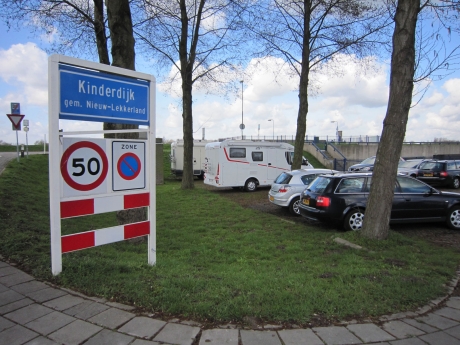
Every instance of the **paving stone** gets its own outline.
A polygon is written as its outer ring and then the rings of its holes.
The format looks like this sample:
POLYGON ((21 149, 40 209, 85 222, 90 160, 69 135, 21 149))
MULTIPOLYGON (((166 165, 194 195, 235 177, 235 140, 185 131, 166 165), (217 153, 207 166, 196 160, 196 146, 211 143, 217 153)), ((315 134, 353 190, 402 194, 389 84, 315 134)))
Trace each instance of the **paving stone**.
POLYGON ((445 329, 445 333, 447 333, 452 336, 458 339, 460 339, 460 325, 446 330, 445 329))
POLYGON ((135 317, 135 314, 130 313, 116 308, 110 308, 88 319, 88 321, 95 323, 104 327, 114 329, 118 327, 135 317))
POLYGON ((134 337, 123 334, 109 330, 105 329, 98 333, 83 344, 88 345, 125 345, 129 344, 133 341, 134 337))
POLYGON ((25 325, 26 327, 31 329, 42 335, 47 335, 72 322, 76 319, 57 311, 54 311, 50 313, 41 317, 30 322, 25 325))
POLYGON ((171 344, 186 345, 191 345, 194 341, 201 328, 184 325, 172 323, 168 323, 155 337, 153 340, 159 342, 163 342, 171 344))
POLYGON ((10 289, 2 284, 0 284, 0 293, 4 292, 9 290, 10 289))
POLYGON ((446 302, 446 306, 449 307, 457 309, 460 309, 460 298, 456 297, 452 297, 446 302))
POLYGON ((19 309, 32 304, 35 302, 27 298, 25 298, 6 305, 0 307, 0 314, 6 314, 18 309, 19 309))
POLYGON ((82 303, 85 301, 83 298, 70 295, 67 294, 65 295, 57 298, 44 303, 42 304, 46 306, 54 309, 60 311, 70 308, 74 306, 82 303))
POLYGON ((76 318, 86 320, 110 308, 109 306, 89 300, 88 300, 71 308, 62 311, 66 314, 76 317, 76 318))
POLYGON ((59 344, 49 339, 42 336, 38 337, 23 345, 59 345, 59 344))
POLYGON ((59 289, 49 287, 49 288, 44 289, 28 293, 26 295, 30 298, 40 303, 41 303, 66 295, 67 293, 59 289))
POLYGON ((238 333, 239 333, 237 329, 212 329, 208 330, 203 330, 200 340, 199 345, 238 345, 238 333))
POLYGON ((129 345, 163 345, 159 343, 158 342, 142 340, 141 339, 137 339, 131 344, 129 345))
POLYGON ((352 333, 344 327, 331 326, 333 327, 317 327, 312 330, 328 345, 332 345, 359 344, 363 343, 352 333))
POLYGON ((266 331, 244 330, 240 330, 240 334, 243 345, 280 345, 282 344, 276 332, 272 331, 266 331))
POLYGON ((49 285, 46 284, 35 280, 31 280, 33 281, 25 282, 25 283, 13 286, 12 289, 19 293, 24 294, 25 294, 49 288, 49 285))
POLYGON ((119 303, 115 302, 106 302, 106 304, 112 307, 120 309, 127 311, 131 311, 135 309, 135 307, 119 303))
POLYGON ((445 329, 457 326, 458 324, 457 322, 443 317, 433 313, 431 313, 423 317, 415 319, 442 330, 445 329))
POLYGON ((383 329, 397 338, 401 339, 425 334, 423 331, 408 324, 401 321, 391 321, 384 324, 383 325, 383 329))
POLYGON ((426 343, 418 338, 406 338, 408 339, 404 339, 390 342, 390 345, 426 345, 426 343))
POLYGON ((404 319, 400 321, 402 321, 425 332, 426 333, 430 333, 438 331, 438 329, 416 319, 404 319))
POLYGON ((0 270, 0 277, 2 277, 14 274, 22 273, 23 272, 18 269, 10 266, 5 266, 7 267, 1 267, 0 270))
POLYGON ((24 298, 24 296, 17 292, 12 290, 9 290, 2 293, 0 293, 0 306, 6 305, 16 301, 24 298))
POLYGON ((18 345, 23 344, 28 341, 38 336, 38 334, 20 325, 15 326, 7 329, 0 333, 0 345, 18 345))
POLYGON ((4 277, 0 277, 0 283, 8 287, 10 287, 29 281, 33 280, 35 279, 31 276, 25 273, 21 272, 21 273, 14 274, 5 276, 4 277))
POLYGON ((381 342, 385 341, 396 340, 393 336, 389 334, 374 324, 361 324, 351 325, 347 326, 348 331, 349 330, 359 337, 362 341, 366 343, 371 342, 381 342))
POLYGON ((434 313, 438 315, 440 315, 444 317, 458 321, 460 321, 460 310, 448 307, 446 307, 435 311, 434 313))
POLYGON ((24 325, 29 322, 41 317, 54 311, 53 310, 38 304, 32 304, 7 314, 3 316, 17 323, 24 325))
POLYGON ((80 344, 90 338, 97 333, 103 329, 98 326, 89 323, 81 320, 77 320, 62 328, 51 334, 47 337, 59 343, 69 345, 76 345, 80 344))
POLYGON ((418 337, 422 340, 431 345, 460 345, 460 340, 457 339, 446 333, 442 331, 437 332, 429 334, 422 336, 418 337))
POLYGON ((0 332, 6 329, 14 326, 16 324, 2 317, 0 317, 0 332))
POLYGON ((278 331, 278 334, 284 343, 286 345, 322 345, 325 343, 310 329, 293 329, 291 330, 286 330, 278 331))
POLYGON ((166 325, 166 322, 159 320, 149 318, 145 317, 136 317, 132 319, 117 331, 125 333, 141 338, 145 338, 147 339, 153 337, 157 333, 166 325))

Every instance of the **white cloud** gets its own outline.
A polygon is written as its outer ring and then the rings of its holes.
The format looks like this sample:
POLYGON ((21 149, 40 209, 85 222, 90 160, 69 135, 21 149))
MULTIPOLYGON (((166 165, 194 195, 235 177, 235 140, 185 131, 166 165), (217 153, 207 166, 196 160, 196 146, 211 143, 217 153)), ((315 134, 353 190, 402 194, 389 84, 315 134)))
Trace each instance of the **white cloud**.
POLYGON ((10 95, 29 105, 46 106, 48 101, 47 94, 47 54, 32 43, 18 44, 12 46, 7 50, 0 50, 0 77, 6 82, 14 86, 18 90, 10 95))

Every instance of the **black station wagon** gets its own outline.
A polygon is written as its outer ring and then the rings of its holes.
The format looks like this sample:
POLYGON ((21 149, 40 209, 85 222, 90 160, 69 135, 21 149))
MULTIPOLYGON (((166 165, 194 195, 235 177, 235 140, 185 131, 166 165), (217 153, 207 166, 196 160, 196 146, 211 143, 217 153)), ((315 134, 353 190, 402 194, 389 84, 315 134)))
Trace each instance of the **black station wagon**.
POLYGON ((457 190, 460 186, 460 160, 426 160, 419 166, 419 170, 417 172, 417 179, 429 184, 444 186, 448 186, 457 190))
MULTIPOLYGON (((325 175, 318 177, 301 193, 299 205, 300 215, 308 219, 337 224, 347 230, 360 230, 363 222, 372 177, 372 173, 343 173, 335 175, 325 175)), ((390 223, 444 222, 452 229, 460 230, 460 194, 456 193, 439 191, 420 181, 411 177, 398 175, 395 187, 390 223)))

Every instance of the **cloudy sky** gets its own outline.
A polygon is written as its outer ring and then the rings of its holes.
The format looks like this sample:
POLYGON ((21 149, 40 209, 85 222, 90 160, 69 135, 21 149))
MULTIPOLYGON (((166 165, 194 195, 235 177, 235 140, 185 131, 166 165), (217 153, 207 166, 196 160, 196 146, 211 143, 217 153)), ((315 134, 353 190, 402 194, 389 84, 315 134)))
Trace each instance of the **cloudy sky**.
MULTIPOLYGON (((296 78, 290 78, 275 58, 261 61, 252 61, 246 66, 251 75, 243 84, 243 103, 240 93, 226 97, 207 95, 195 90, 193 106, 195 139, 201 139, 205 128, 205 138, 209 140, 241 135, 240 125, 243 107, 244 135, 253 139, 276 136, 295 136, 298 103, 296 78)), ((336 62, 346 67, 341 75, 329 76, 318 73, 315 77, 315 95, 308 100, 310 106, 307 121, 307 135, 335 138, 337 125, 344 138, 351 137, 380 135, 388 98, 389 62, 379 62, 371 58, 367 63, 373 66, 364 73, 362 67, 365 63, 349 56, 339 56, 336 62)), ((46 41, 32 35, 28 32, 7 31, 5 26, 0 25, 0 108, 4 115, 0 117, 0 140, 16 144, 16 135, 6 114, 10 113, 10 102, 21 103, 21 112, 30 123, 28 138, 29 145, 48 136, 47 77, 48 55, 42 48, 46 47, 46 41)), ((411 110, 406 133, 406 141, 433 141, 436 137, 460 141, 460 72, 458 71, 439 81, 431 84, 421 101, 411 110)), ((157 87, 156 126, 157 137, 174 140, 182 137, 181 103, 174 90, 159 83, 157 87)), ((67 131, 102 129, 102 124, 85 122, 61 121, 60 127, 67 131)), ((137 70, 144 73, 155 74, 149 67, 138 62, 137 70)), ((18 133, 20 143, 26 143, 26 135, 23 131, 18 133)))

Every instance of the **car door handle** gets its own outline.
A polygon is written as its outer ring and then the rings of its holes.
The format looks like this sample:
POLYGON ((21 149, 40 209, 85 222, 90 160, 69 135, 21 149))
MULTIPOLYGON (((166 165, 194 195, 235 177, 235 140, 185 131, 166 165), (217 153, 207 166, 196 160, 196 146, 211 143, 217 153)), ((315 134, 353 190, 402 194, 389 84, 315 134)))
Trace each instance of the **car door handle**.
POLYGON ((269 163, 267 164, 270 166, 273 164, 269 163))

